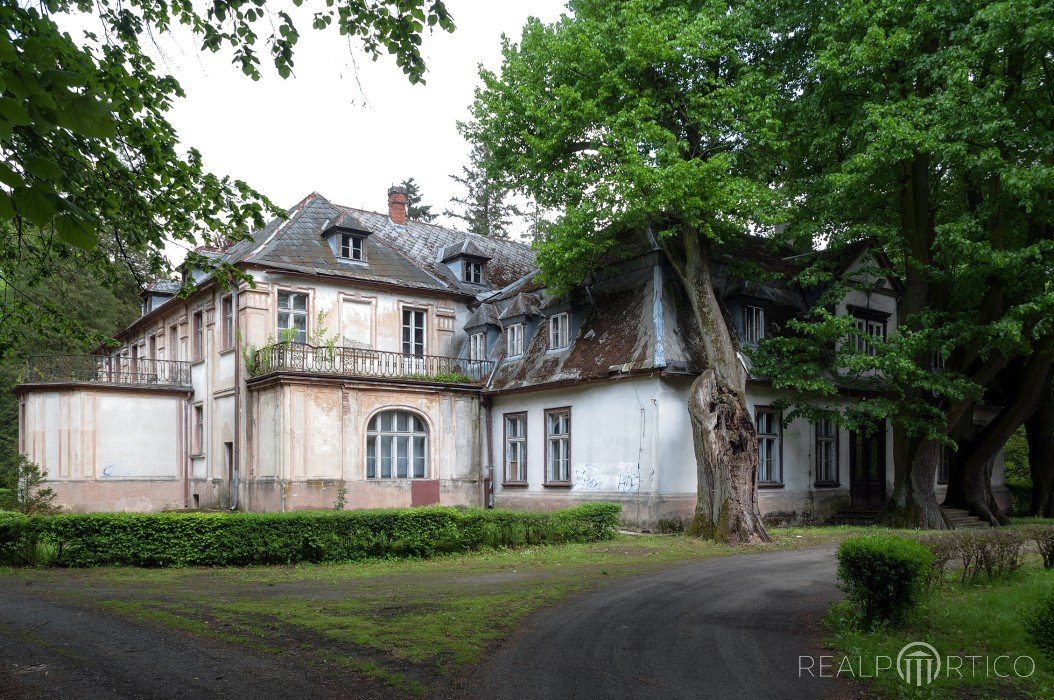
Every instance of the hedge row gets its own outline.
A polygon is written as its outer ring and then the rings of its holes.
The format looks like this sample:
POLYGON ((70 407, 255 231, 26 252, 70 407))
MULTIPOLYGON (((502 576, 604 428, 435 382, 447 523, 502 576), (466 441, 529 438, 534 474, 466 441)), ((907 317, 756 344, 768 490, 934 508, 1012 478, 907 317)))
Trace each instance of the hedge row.
POLYGON ((424 556, 489 548, 593 541, 612 537, 618 525, 619 505, 595 503, 546 513, 438 507, 350 511, 305 511, 286 513, 176 513, 142 514, 118 513, 68 514, 29 518, 16 513, 0 513, 0 563, 15 564, 45 563, 75 567, 111 565, 150 567, 189 566, 229 566, 356 561, 366 558, 424 556))

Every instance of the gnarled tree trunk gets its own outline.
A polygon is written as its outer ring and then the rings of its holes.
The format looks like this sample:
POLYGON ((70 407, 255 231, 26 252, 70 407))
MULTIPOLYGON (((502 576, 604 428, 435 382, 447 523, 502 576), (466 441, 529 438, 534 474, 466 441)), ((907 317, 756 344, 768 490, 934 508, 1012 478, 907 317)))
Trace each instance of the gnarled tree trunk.
POLYGON ((660 244, 679 277, 701 334, 707 369, 691 386, 689 402, 697 467, 699 499, 689 533, 725 542, 734 543, 770 541, 759 512, 757 492, 758 452, 755 425, 747 406, 745 393, 747 374, 714 288, 712 255, 710 245, 697 230, 688 229, 681 236, 660 239, 660 244))
POLYGON ((1039 407, 1025 423, 1026 435, 1029 453, 1029 463, 1032 482, 1032 494, 1029 515, 1044 517, 1054 517, 1054 392, 1048 379, 1048 387, 1039 407))
POLYGON ((939 443, 934 440, 922 440, 909 436, 905 428, 897 425, 894 429, 894 490, 887 507, 885 521, 895 527, 930 529, 947 529, 951 527, 936 499, 934 488, 939 451, 939 443))

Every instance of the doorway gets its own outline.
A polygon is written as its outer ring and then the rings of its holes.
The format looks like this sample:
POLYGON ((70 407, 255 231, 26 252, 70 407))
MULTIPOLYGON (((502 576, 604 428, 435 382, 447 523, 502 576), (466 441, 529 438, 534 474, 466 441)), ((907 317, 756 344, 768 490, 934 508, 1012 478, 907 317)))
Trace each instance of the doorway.
POLYGON ((884 427, 869 434, 850 432, 850 491, 852 507, 864 509, 879 509, 884 507, 886 502, 886 433, 884 427))

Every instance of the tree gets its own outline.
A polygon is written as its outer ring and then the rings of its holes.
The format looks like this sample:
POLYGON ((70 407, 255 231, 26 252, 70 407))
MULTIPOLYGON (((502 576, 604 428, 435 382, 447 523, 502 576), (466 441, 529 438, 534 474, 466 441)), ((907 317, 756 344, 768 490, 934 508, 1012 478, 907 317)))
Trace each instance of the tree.
MULTIPOLYGON (((993 502, 987 470, 990 458, 1036 406, 1035 386, 1043 386, 1051 368, 1052 173, 1054 141, 1049 35, 1054 9, 1047 3, 938 2, 912 5, 886 0, 862 5, 842 2, 787 4, 773 21, 780 45, 774 56, 787 71, 784 107, 791 153, 781 180, 799 206, 786 233, 794 239, 825 243, 836 253, 869 238, 888 256, 905 289, 898 308, 898 332, 876 345, 873 357, 855 356, 849 343, 835 343, 854 331, 818 305, 811 317, 793 325, 794 336, 776 339, 754 360, 761 371, 773 370, 777 386, 797 391, 796 407, 834 392, 849 366, 853 381, 876 392, 876 398, 839 415, 849 423, 893 421, 895 484, 888 515, 898 525, 944 528, 947 524, 932 490, 939 445, 961 443, 946 504, 963 506, 993 522, 1006 521, 993 502), (1010 389, 1000 413, 976 436, 972 436, 972 413, 994 383, 1010 389)), ((813 265, 801 278, 804 283, 821 279, 826 272, 813 265)))
MULTIPOLYGON (((507 201, 509 194, 508 186, 501 179, 489 175, 484 165, 487 159, 485 147, 476 141, 471 148, 469 165, 462 167, 462 174, 449 176, 464 188, 465 194, 461 197, 452 197, 450 201, 457 209, 446 209, 444 215, 463 221, 471 233, 503 239, 508 239, 513 218, 523 215, 515 204, 507 201)), ((472 128, 461 123, 462 133, 471 138, 472 128)))
POLYGON ((518 45, 505 41, 500 75, 482 70, 483 87, 475 97, 471 134, 487 177, 507 177, 509 184, 545 208, 562 213, 537 249, 544 281, 559 293, 584 280, 627 233, 654 231, 676 274, 703 339, 707 370, 691 385, 689 404, 698 469, 699 497, 692 532, 730 542, 768 540, 757 506, 757 437, 745 400, 746 373, 712 283, 719 249, 739 242, 751 225, 778 216, 778 192, 768 186, 769 152, 776 136, 775 103, 778 94, 753 57, 769 39, 745 7, 713 2, 571 0, 568 14, 549 26, 529 19, 518 45))
MULTIPOLYGON (((254 80, 260 76, 258 44, 266 43, 278 74, 290 76, 299 32, 292 16, 283 10, 268 9, 262 0, 224 0, 199 6, 189 2, 156 3, 145 0, 26 3, 0 0, 0 96, 0 224, 7 224, 0 248, 13 252, 26 247, 27 228, 54 232, 56 246, 71 245, 107 256, 96 248, 103 234, 113 240, 120 251, 145 251, 156 269, 168 266, 163 251, 166 241, 185 241, 193 248, 199 243, 240 238, 279 211, 244 182, 207 173, 197 150, 181 148, 176 132, 165 116, 174 99, 184 94, 175 78, 161 73, 144 48, 155 34, 179 25, 189 28, 209 51, 233 48, 234 62, 254 80), (75 12, 94 12, 102 30, 76 39, 60 29, 55 20, 75 12)), ((369 54, 391 53, 412 82, 422 81, 425 68, 420 51, 421 35, 427 26, 452 31, 454 26, 442 0, 388 0, 370 4, 340 0, 310 3, 311 26, 321 31, 334 26, 343 34, 355 36, 369 54)), ((209 259, 191 256, 191 264, 207 267, 209 259)), ((221 279, 234 270, 219 269, 221 279)))
POLYGON ((1042 394, 1040 406, 1025 423, 1028 448, 1029 467, 1032 483, 1032 496, 1028 515, 1050 518, 1054 516, 1054 380, 1049 380, 1042 394))
POLYGON ((407 193, 407 217, 412 220, 416 220, 426 222, 430 222, 436 218, 436 215, 432 213, 430 205, 422 205, 423 195, 421 194, 419 186, 412 177, 402 181, 401 186, 405 188, 407 193))

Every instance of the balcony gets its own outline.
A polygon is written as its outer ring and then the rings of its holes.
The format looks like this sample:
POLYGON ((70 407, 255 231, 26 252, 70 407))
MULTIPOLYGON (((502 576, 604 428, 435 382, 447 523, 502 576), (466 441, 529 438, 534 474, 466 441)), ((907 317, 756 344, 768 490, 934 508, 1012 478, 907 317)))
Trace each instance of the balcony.
POLYGON ((300 343, 277 343, 257 350, 251 355, 248 372, 251 377, 280 372, 333 375, 355 378, 390 379, 457 384, 481 384, 487 380, 494 366, 492 361, 425 355, 420 356, 358 348, 314 346, 300 343))
POLYGON ((26 371, 22 378, 21 384, 57 384, 80 383, 168 388, 191 388, 191 363, 182 361, 122 358, 91 355, 48 355, 29 357, 26 371))

